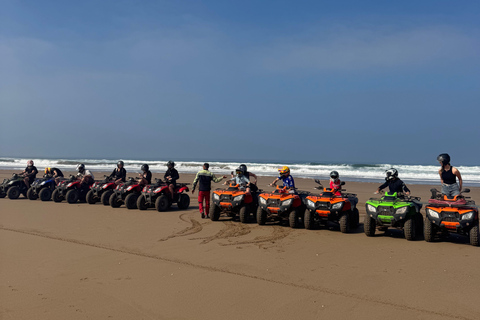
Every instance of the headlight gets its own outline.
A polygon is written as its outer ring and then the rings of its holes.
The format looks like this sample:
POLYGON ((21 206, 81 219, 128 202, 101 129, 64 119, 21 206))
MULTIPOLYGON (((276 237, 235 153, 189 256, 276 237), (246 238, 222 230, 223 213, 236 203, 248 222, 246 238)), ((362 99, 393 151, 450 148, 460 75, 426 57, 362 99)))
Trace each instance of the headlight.
POLYGON ((265 198, 261 197, 259 198, 260 200, 259 199, 260 203, 260 204, 265 205, 266 205, 267 202, 265 198))
POLYGON ((408 207, 409 206, 405 206, 403 207, 402 207, 396 210, 395 213, 398 214, 403 214, 407 211, 408 207))
POLYGON ((376 207, 375 207, 372 205, 368 204, 367 207, 368 211, 374 213, 376 212, 376 207))
POLYGON ((68 184, 67 187, 67 188, 72 186, 73 184, 73 182, 72 182, 68 184))
POLYGON ((155 189, 154 192, 159 192, 161 189, 161 187, 159 187, 155 189))
POLYGON ((241 201, 243 199, 244 195, 240 195, 235 197, 234 196, 233 201, 241 201))
POLYGON ((40 183, 40 186, 45 185, 47 181, 44 181, 40 183))
POLYGON ((427 209, 427 211, 428 215, 432 217, 433 218, 437 218, 437 219, 439 218, 439 214, 435 211, 430 209, 427 209))
POLYGON ((331 210, 338 210, 342 208, 343 206, 343 202, 340 202, 336 203, 331 206, 331 210))
POLYGON ((470 212, 464 213, 462 216, 462 220, 469 220, 473 218, 474 216, 474 212, 472 211, 470 212))
POLYGON ((311 209, 315 209, 315 202, 309 199, 307 201, 307 206, 313 208, 311 209))
POLYGON ((142 191, 145 192, 147 191, 147 186, 145 186, 142 191))
POLYGON ((126 190, 129 191, 133 189, 133 186, 129 186, 129 188, 128 186, 126 190))
POLYGON ((108 186, 108 184, 106 184, 101 187, 104 189, 106 189, 108 186))
POLYGON ((290 199, 286 200, 282 202, 282 206, 290 206, 292 204, 293 200, 294 199, 290 199))
POLYGON ((220 198, 220 196, 218 194, 214 193, 213 196, 214 201, 215 200, 219 200, 220 198))

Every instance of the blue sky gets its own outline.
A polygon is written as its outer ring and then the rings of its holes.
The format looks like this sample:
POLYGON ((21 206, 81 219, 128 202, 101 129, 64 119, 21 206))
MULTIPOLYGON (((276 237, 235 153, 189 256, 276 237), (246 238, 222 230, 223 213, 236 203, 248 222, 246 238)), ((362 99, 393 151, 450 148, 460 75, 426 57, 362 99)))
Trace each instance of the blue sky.
POLYGON ((480 135, 480 1, 128 1, 0 1, 0 156, 219 160, 223 159, 368 163, 434 163, 438 153, 450 152, 454 164, 480 165, 480 135))

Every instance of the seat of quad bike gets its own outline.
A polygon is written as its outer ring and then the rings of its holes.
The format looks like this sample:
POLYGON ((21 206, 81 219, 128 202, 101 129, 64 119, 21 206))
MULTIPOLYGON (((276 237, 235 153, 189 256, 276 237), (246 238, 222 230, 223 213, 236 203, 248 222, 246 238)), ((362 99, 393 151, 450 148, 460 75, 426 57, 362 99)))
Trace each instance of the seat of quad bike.
POLYGON ((466 205, 467 203, 467 202, 462 196, 461 198, 457 198, 454 202, 453 198, 452 200, 445 200, 433 199, 429 199, 428 203, 430 204, 441 205, 449 206, 454 205, 466 205))

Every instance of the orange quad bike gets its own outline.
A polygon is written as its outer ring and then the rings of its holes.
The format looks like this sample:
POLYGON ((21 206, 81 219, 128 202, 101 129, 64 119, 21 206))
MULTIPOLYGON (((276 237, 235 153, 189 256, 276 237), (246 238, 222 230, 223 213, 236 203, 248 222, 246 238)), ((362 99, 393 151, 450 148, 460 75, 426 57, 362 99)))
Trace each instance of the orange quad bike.
POLYGON ((448 197, 435 189, 431 189, 432 194, 431 198, 426 206, 426 215, 424 225, 424 234, 426 242, 433 242, 438 234, 447 235, 450 233, 455 233, 469 236, 470 244, 474 246, 479 246, 479 211, 473 200, 466 200, 470 197, 464 197, 462 193, 467 193, 471 190, 466 189, 456 196, 452 197, 448 197))
MULTIPOLYGON (((304 201, 306 208, 304 215, 304 223, 306 229, 315 229, 316 226, 326 226, 329 221, 339 225, 341 233, 348 233, 355 229, 359 226, 359 212, 356 206, 358 199, 356 194, 342 193, 343 189, 339 190, 342 195, 335 195, 335 192, 330 188, 324 188, 319 180, 314 181, 320 185, 315 188, 324 191, 317 195, 310 195, 306 197, 304 201)), ((342 187, 346 182, 341 182, 342 187)))
POLYGON ((218 221, 221 215, 224 214, 235 219, 238 214, 241 223, 248 223, 255 212, 258 205, 255 192, 247 193, 246 190, 246 185, 240 185, 232 181, 227 189, 218 189, 212 192, 212 202, 209 211, 209 216, 212 221, 218 221))
POLYGON ((303 200, 309 193, 293 189, 288 189, 285 187, 276 186, 276 189, 270 193, 261 193, 258 198, 259 205, 257 211, 257 223, 260 225, 265 225, 267 221, 279 221, 281 222, 288 221, 290 228, 300 228, 302 225, 302 219, 305 208, 303 200))

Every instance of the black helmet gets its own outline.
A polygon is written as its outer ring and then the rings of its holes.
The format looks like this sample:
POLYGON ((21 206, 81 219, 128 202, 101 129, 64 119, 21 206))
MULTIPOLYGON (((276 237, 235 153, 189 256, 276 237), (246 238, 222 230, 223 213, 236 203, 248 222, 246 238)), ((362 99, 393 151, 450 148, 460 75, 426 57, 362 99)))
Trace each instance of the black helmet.
POLYGON ((124 166, 124 162, 122 161, 118 161, 117 163, 117 167, 121 166, 119 165, 124 166))
POLYGON ((247 171, 247 166, 245 164, 241 164, 239 167, 240 169, 241 167, 245 174, 247 171))
POLYGON ((246 171, 244 167, 241 166, 243 165, 239 166, 236 170, 236 174, 240 176, 241 176, 245 175, 246 171))
POLYGON ((85 165, 83 164, 78 164, 76 168, 78 170, 76 171, 83 172, 85 169, 85 165))
POLYGON ((144 171, 148 171, 149 169, 149 168, 148 164, 144 164, 141 166, 141 170, 144 171))
POLYGON ((444 154, 440 154, 437 158, 438 161, 443 163, 442 164, 443 166, 449 164, 451 159, 450 160, 450 156, 446 153, 442 153, 444 154))
POLYGON ((395 168, 391 168, 385 171, 386 175, 386 178, 384 179, 389 180, 394 179, 398 177, 398 172, 395 168))
POLYGON ((172 166, 170 167, 172 167, 176 166, 175 165, 174 161, 168 161, 167 164, 168 167, 172 166))
POLYGON ((332 171, 330 174, 330 178, 334 179, 332 180, 337 180, 339 177, 339 173, 336 171, 332 171))

